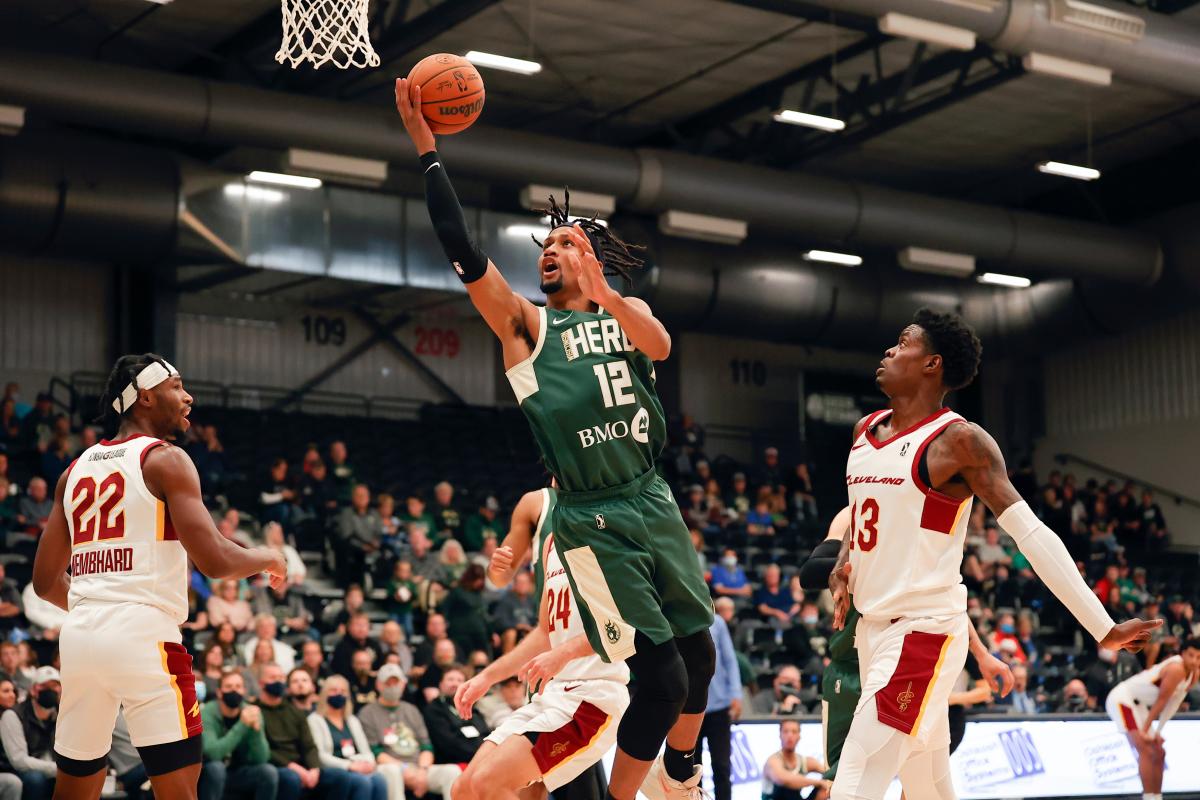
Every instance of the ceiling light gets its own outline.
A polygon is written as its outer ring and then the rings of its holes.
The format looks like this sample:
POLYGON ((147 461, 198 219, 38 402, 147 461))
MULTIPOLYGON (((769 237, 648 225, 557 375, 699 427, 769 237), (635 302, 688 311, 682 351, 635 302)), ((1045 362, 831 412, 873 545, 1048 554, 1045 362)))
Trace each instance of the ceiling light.
POLYGON ((495 69, 527 75, 535 74, 541 71, 542 65, 538 62, 520 59, 473 50, 464 55, 466 59, 475 65, 494 68, 495 69))
POLYGON ((286 200, 286 195, 283 191, 256 186, 250 186, 240 183, 225 184, 223 191, 225 196, 230 198, 256 200, 267 203, 278 203, 286 200))
POLYGON ((981 283, 1016 288, 1026 288, 1031 286, 1032 282, 1029 278, 998 273, 985 272, 976 279, 981 283))
POLYGON ((1107 87, 1112 84, 1112 73, 1111 69, 1074 61, 1038 52, 1031 52, 1024 55, 1022 62, 1025 70, 1107 87))
POLYGON ((821 116, 793 110, 786 109, 773 113, 773 119, 778 122, 809 127, 829 132, 841 131, 846 127, 845 122, 839 119, 821 116))
POLYGON ((976 40, 975 33, 970 30, 893 12, 889 12, 878 18, 878 27, 882 32, 893 36, 910 38, 953 49, 970 51, 975 48, 976 40))
POLYGON ((294 148, 287 150, 287 169, 309 174, 326 176, 336 181, 372 186, 379 186, 387 180, 388 172, 388 165, 386 161, 368 159, 294 148))
POLYGON ((165 5, 173 1, 171 0, 147 0, 149 2, 161 5, 165 5))
POLYGON ((501 231, 507 236, 522 238, 531 236, 539 238, 544 238, 549 235, 550 231, 549 226, 526 224, 511 224, 504 227, 501 231))
POLYGON ((1100 171, 1094 168, 1053 161, 1044 161, 1037 164, 1037 169, 1041 172, 1058 176, 1090 181, 1098 179, 1101 175, 1100 171))
POLYGON ((975 270, 975 259, 973 255, 942 251, 918 247, 906 247, 898 253, 898 261, 905 270, 963 278, 970 276, 975 270))
MULTIPOLYGON (((615 196, 593 192, 570 189, 570 211, 579 216, 595 216, 607 217, 615 211, 615 196)), ((550 197, 554 196, 559 201, 565 201, 565 190, 563 186, 555 187, 537 184, 530 184, 521 189, 519 199, 522 207, 529 210, 540 211, 548 210, 550 197)))
POLYGON ((255 170, 247 174, 247 180, 252 182, 275 185, 279 185, 305 189, 315 189, 322 186, 322 181, 316 178, 255 170))
POLYGON ((0 105, 0 134, 16 134, 23 128, 25 119, 25 108, 16 106, 6 105, 0 105))
POLYGON ((748 229, 747 221, 730 219, 673 210, 664 211, 659 217, 659 230, 665 234, 704 241, 728 244, 738 244, 746 238, 748 229))
POLYGON ((817 250, 811 250, 803 254, 804 260, 829 263, 847 266, 858 266, 862 264, 863 260, 860 256, 831 251, 817 250))

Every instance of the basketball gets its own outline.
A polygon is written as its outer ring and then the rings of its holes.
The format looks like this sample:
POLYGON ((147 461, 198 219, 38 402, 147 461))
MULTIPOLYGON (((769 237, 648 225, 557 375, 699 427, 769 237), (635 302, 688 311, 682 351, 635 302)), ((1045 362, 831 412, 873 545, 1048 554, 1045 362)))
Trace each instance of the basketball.
POLYGON ((483 80, 475 66, 461 56, 445 53, 438 53, 424 58, 415 65, 408 76, 408 81, 417 83, 421 88, 423 113, 432 131, 437 134, 452 134, 460 132, 471 126, 481 114, 484 105, 485 93, 483 80))

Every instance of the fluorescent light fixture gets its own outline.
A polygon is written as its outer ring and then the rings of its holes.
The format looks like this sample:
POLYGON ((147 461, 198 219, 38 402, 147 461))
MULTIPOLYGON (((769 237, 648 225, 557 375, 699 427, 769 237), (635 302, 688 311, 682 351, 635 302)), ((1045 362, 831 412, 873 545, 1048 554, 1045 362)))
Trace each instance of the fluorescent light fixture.
POLYGON ((538 62, 520 59, 479 51, 471 50, 464 56, 467 60, 478 66, 490 67, 495 69, 527 75, 535 74, 541 71, 542 65, 538 62))
POLYGON ((773 119, 778 122, 809 127, 829 132, 842 131, 846 126, 843 120, 786 109, 778 111, 773 114, 773 119))
POLYGON ((831 251, 817 250, 810 250, 803 254, 804 260, 829 263, 847 266, 858 266, 862 264, 863 260, 860 256, 831 251))
MULTIPOLYGON (((579 216, 595 216, 607 217, 615 211, 616 196, 574 189, 570 189, 570 204, 573 214, 579 216)), ((548 211, 548 199, 552 195, 560 201, 565 200, 565 191, 563 186, 555 187, 538 184, 530 184, 521 189, 519 199, 523 208, 536 211, 548 211)))
POLYGON ((976 42, 975 33, 970 30, 931 21, 894 12, 890 12, 878 18, 879 29, 884 33, 894 36, 914 39, 948 48, 968 51, 974 49, 976 42))
POLYGON ((1037 169, 1043 173, 1087 181, 1097 180, 1101 174, 1098 169, 1054 161, 1044 161, 1037 164, 1037 169))
POLYGON ((975 259, 973 255, 942 251, 918 247, 906 247, 898 253, 898 261, 905 270, 963 278, 968 277, 975 272, 975 259))
POLYGON ((322 186, 322 181, 317 178, 254 170, 247 175, 247 180, 252 182, 275 185, 279 185, 305 189, 315 189, 322 186))
POLYGON ((23 128, 25 119, 25 108, 16 106, 6 105, 0 105, 0 134, 16 134, 23 128))
POLYGON ((944 3, 982 12, 992 12, 1001 4, 1001 0, 940 0, 944 3))
POLYGON ((671 209, 659 215, 659 230, 665 234, 704 241, 728 244, 738 244, 746 238, 748 228, 747 221, 722 218, 671 209))
POLYGON ((1014 288, 1026 288, 1031 286, 1032 282, 1029 278, 998 273, 985 272, 976 279, 981 283, 996 285, 1014 288))
POLYGON ((1109 86, 1112 82, 1112 73, 1111 69, 1074 61, 1038 52, 1031 52, 1024 55, 1022 60, 1025 70, 1100 86, 1109 86))
MULTIPOLYGON (((551 219, 549 215, 545 215, 539 220, 544 226, 549 226, 551 222, 551 219)), ((598 217, 593 220, 597 224, 603 227, 608 227, 608 221, 598 217)))
POLYGON ((223 193, 227 198, 256 200, 267 203, 280 203, 286 199, 286 194, 279 190, 266 188, 259 186, 250 186, 240 183, 231 183, 224 186, 223 193))
POLYGON ((287 150, 287 169, 309 174, 324 176, 340 182, 372 186, 379 186, 387 180, 388 172, 388 165, 386 161, 367 159, 294 148, 287 150))
POLYGON ((160 5, 165 5, 173 1, 171 0, 148 0, 148 2, 154 3, 160 5))
POLYGON ((532 236, 539 238, 543 238, 549 235, 550 231, 548 225, 518 224, 511 224, 506 226, 502 229, 503 235, 519 238, 525 238, 532 236))

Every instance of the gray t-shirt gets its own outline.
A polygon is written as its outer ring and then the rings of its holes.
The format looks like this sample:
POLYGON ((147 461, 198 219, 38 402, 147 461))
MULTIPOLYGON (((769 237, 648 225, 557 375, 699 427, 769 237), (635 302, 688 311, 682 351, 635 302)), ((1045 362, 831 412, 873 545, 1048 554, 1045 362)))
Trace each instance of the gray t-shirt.
POLYGON ((358 711, 357 715, 369 743, 374 751, 385 753, 406 763, 415 763, 422 749, 432 751, 432 746, 424 720, 419 710, 411 704, 401 700, 398 706, 388 707, 377 702, 366 705, 358 711))

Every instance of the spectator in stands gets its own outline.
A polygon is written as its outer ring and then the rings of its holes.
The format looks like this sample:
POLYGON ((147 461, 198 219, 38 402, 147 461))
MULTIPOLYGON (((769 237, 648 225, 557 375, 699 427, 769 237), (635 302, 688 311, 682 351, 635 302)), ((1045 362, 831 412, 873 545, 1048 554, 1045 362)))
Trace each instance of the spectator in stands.
MULTIPOLYGON (((477 702, 478 711, 493 730, 497 728, 515 712, 526 704, 526 694, 524 684, 513 675, 498 684, 487 694, 477 702)), ((484 669, 473 669, 475 675, 479 675, 484 669)))
POLYGON ((381 493, 376 498, 376 511, 380 519, 383 538, 383 546, 386 551, 393 554, 399 553, 407 537, 398 516, 395 512, 395 499, 391 494, 381 493))
POLYGON ((195 425, 198 441, 188 446, 187 451, 194 461, 201 480, 203 491, 206 496, 217 494, 224 490, 227 478, 231 472, 229 462, 218 434, 217 425, 195 425))
POLYGON ((449 587, 459 581, 469 565, 462 544, 456 540, 447 540, 441 546, 438 559, 439 571, 435 582, 441 585, 449 587))
POLYGON ((81 430, 74 447, 73 457, 77 457, 83 452, 98 443, 100 437, 95 427, 90 425, 85 425, 81 430))
POLYGON ((459 652, 451 639, 447 638, 437 642, 433 647, 431 663, 425 668, 417 667, 412 671, 417 678, 417 688, 420 695, 422 707, 437 697, 443 672, 453 664, 459 663, 459 652))
POLYGON ((388 783, 390 798, 401 798, 407 795, 420 798, 428 793, 439 794, 448 800, 451 786, 462 770, 455 764, 435 765, 432 742, 420 711, 415 706, 402 700, 407 682, 403 672, 394 665, 386 665, 380 669, 376 683, 378 700, 360 709, 358 714, 365 736, 382 774, 388 783))
POLYGON ((1033 620, 1029 612, 1024 612, 1017 616, 1016 625, 1016 640, 1021 650, 1025 654, 1027 663, 1036 665, 1041 655, 1041 650, 1035 639, 1033 620))
MULTIPOLYGON (((46 480, 48 484, 57 484, 58 479, 74 459, 70 444, 69 436, 59 433, 55 434, 40 457, 40 464, 39 475, 46 480)), ((56 418, 65 421, 65 417, 60 416, 56 418)))
MULTIPOLYGON (((7 531, 15 530, 19 527, 16 521, 18 510, 19 500, 15 493, 15 489, 7 476, 0 472, 0 541, 5 541, 7 531)), ((3 445, 0 445, 0 466, 7 460, 7 456, 2 451, 3 445)))
POLYGON ((32 692, 37 672, 40 667, 37 653, 30 641, 26 640, 18 642, 19 662, 19 672, 24 676, 32 692))
POLYGON ((1080 713, 1093 710, 1098 706, 1095 696, 1090 696, 1083 680, 1076 678, 1067 682, 1062 691, 1060 703, 1054 713, 1080 713))
POLYGON ((731 518, 744 523, 753 505, 753 498, 744 472, 737 472, 732 475, 731 488, 724 498, 724 505, 731 518))
POLYGON ((992 634, 991 652, 1000 652, 1004 643, 1008 642, 1012 645, 1009 651, 1016 662, 1026 663, 1027 657, 1019 643, 1017 633, 1016 621, 1012 612, 1003 612, 998 615, 996 629, 992 634))
POLYGON ((249 661, 246 671, 252 677, 254 682, 261 686, 263 682, 263 673, 267 666, 278 666, 274 661, 274 654, 271 641, 259 640, 248 654, 249 661))
POLYGON ((413 576, 412 563, 406 559, 401 559, 395 562, 392 577, 386 588, 388 613, 390 618, 400 624, 409 637, 413 632, 413 614, 419 586, 413 576))
POLYGON ((768 757, 762 769, 763 779, 762 800, 785 800, 802 797, 802 789, 817 787, 807 795, 814 800, 821 800, 826 797, 832 782, 822 777, 809 777, 810 773, 825 772, 826 766, 823 759, 798 753, 796 749, 801 737, 800 722, 793 720, 785 720, 779 725, 780 750, 768 757))
POLYGON ((27 677, 20 668, 21 663, 19 647, 14 643, 6 639, 0 642, 0 680, 6 680, 12 682, 20 695, 24 695, 29 689, 31 685, 27 677))
POLYGON ((412 668, 413 658, 411 650, 406 642, 406 636, 401 626, 393 620, 388 620, 381 626, 380 643, 383 654, 383 663, 396 663, 406 672, 412 668))
POLYGON ((1014 714, 1033 714, 1041 712, 1044 699, 1030 692, 1028 684, 1028 668, 1023 664, 1012 665, 1014 684, 1012 691, 1006 696, 996 700, 995 704, 1002 707, 1007 706, 1007 712, 1014 714))
POLYGON ((18 506, 17 522, 26 533, 38 537, 44 529, 53 506, 53 498, 48 495, 48 487, 46 481, 40 477, 34 477, 29 481, 25 495, 20 498, 18 506))
POLYGON ((1097 646, 1095 651, 1096 659, 1090 664, 1081 677, 1087 688, 1090 700, 1095 700, 1095 706, 1103 709, 1109 690, 1141 670, 1141 663, 1135 655, 1124 650, 1116 651, 1097 646))
POLYGON ((221 581, 217 592, 208 599, 207 609, 210 625, 219 626, 227 622, 238 632, 246 631, 250 626, 253 620, 253 614, 249 603, 239 597, 239 585, 237 580, 227 579, 221 581))
POLYGON ((252 607, 257 617, 264 614, 272 616, 285 635, 309 635, 312 630, 312 616, 302 598, 290 585, 272 586, 260 583, 253 588, 254 603, 252 607))
POLYGON ((302 509, 316 518, 319 524, 324 525, 327 519, 338 510, 338 489, 328 474, 328 468, 324 461, 318 460, 313 463, 309 472, 301 481, 299 489, 299 502, 302 509))
POLYGON ((1012 558, 1000 543, 1000 532, 997 526, 993 525, 985 528, 985 542, 977 548, 976 552, 985 580, 995 577, 997 567, 1001 565, 1008 567, 1012 565, 1012 558))
POLYGON ((1099 600, 1103 603, 1108 603, 1112 590, 1117 587, 1119 578, 1119 566, 1114 563, 1110 563, 1105 567, 1104 576, 1094 585, 1094 590, 1099 600))
POLYGON ((26 587, 22 594, 22 600, 25 617, 30 624, 29 631, 35 638, 50 641, 56 641, 63 625, 67 618, 67 612, 58 606, 40 597, 36 592, 31 581, 26 587))
POLYGON ((478 565, 472 564, 466 568, 458 582, 449 592, 440 607, 449 627, 449 634, 461 652, 470 652, 474 650, 482 650, 490 655, 492 649, 491 628, 483 598, 483 593, 485 570, 478 565))
POLYGON ((302 475, 310 475, 315 464, 322 460, 318 446, 314 441, 307 444, 301 460, 301 471, 302 475))
POLYGON ((202 741, 204 761, 200 781, 200 798, 251 798, 255 800, 275 800, 280 775, 269 762, 270 750, 263 728, 262 710, 257 706, 246 703, 248 693, 238 672, 229 671, 222 675, 217 689, 201 707, 200 714, 203 725, 202 741))
POLYGON ((254 547, 256 543, 250 532, 242 527, 240 513, 236 508, 229 507, 225 512, 221 520, 218 524, 218 529, 228 538, 245 547, 254 547), (220 525, 227 526, 223 529, 220 525))
MULTIPOLYGON (((724 619, 716 615, 710 627, 710 633, 714 643, 716 667, 709 687, 707 704, 699 735, 700 739, 707 741, 713 775, 714 791, 716 800, 731 800, 731 724, 741 716, 742 702, 740 672, 730 633, 724 619)), ((697 762, 702 751, 697 739, 697 762)))
POLYGON ((787 480, 787 487, 791 510, 796 520, 817 520, 818 514, 814 491, 808 464, 804 462, 796 463, 792 473, 787 480))
POLYGON ((276 620, 273 615, 264 613, 257 616, 254 621, 255 634, 247 640, 243 646, 243 654, 250 660, 259 644, 264 642, 270 645, 271 651, 270 662, 277 664, 286 672, 290 672, 294 668, 296 655, 295 648, 277 639, 278 627, 276 620))
POLYGON ((16 401, 12 398, 5 398, 0 403, 0 446, 16 446, 19 439, 20 427, 20 421, 16 413, 16 401))
POLYGON ((779 453, 777 447, 771 446, 764 449, 763 461, 758 468, 756 476, 756 484, 758 488, 768 487, 772 493, 785 490, 785 480, 784 471, 779 461, 779 453))
POLYGON ((218 642, 214 640, 209 642, 201 657, 199 677, 205 685, 207 698, 216 698, 221 692, 220 686, 222 678, 226 673, 234 672, 242 678, 242 690, 247 697, 253 698, 257 697, 259 690, 257 683, 245 668, 228 666, 225 655, 225 648, 218 642))
POLYGON ((436 763, 460 764, 469 762, 491 729, 480 714, 473 710, 470 718, 462 719, 454 708, 453 697, 458 688, 465 681, 465 669, 460 665, 452 664, 443 669, 438 688, 439 695, 425 706, 423 714, 434 750, 436 763))
POLYGON ((297 667, 287 674, 287 692, 289 702, 305 714, 310 714, 315 710, 317 702, 316 691, 317 684, 313 680, 307 670, 297 667))
POLYGON ((332 673, 325 661, 324 654, 319 642, 310 640, 303 643, 301 650, 301 662, 297 667, 304 669, 309 675, 314 685, 318 685, 332 673))
POLYGON ((350 502, 353 489, 358 483, 354 467, 348 461, 348 454, 346 446, 341 440, 335 440, 329 446, 329 463, 330 477, 334 485, 336 497, 340 505, 350 502))
MULTIPOLYGON (((1156 664, 1162 651, 1163 644, 1169 637, 1169 633, 1165 625, 1150 631, 1150 639, 1142 653, 1146 669, 1156 664)), ((1151 595, 1142 612, 1139 616, 1144 619, 1153 619, 1160 618, 1160 604, 1157 597, 1151 595)))
POLYGON ((515 575, 511 589, 503 595, 494 610, 495 627, 501 638, 501 652, 507 653, 531 630, 536 626, 539 614, 539 599, 533 595, 534 586, 532 574, 523 570, 515 575))
POLYGON ((382 663, 382 649, 377 641, 370 637, 370 620, 366 614, 359 612, 350 617, 346 627, 346 633, 336 646, 331 657, 331 667, 333 672, 349 679, 354 673, 352 661, 355 651, 366 649, 372 653, 371 666, 374 667, 382 663))
POLYGON ((289 472, 286 458, 275 458, 262 484, 259 495, 260 515, 263 520, 278 523, 282 525, 290 525, 296 517, 297 507, 295 503, 298 496, 289 472))
POLYGON ((337 560, 339 581, 346 583, 362 576, 369 556, 379 551, 382 545, 382 523, 377 512, 370 505, 370 492, 366 484, 357 484, 352 490, 350 506, 342 509, 337 520, 337 534, 341 544, 337 560))
POLYGON ((365 603, 365 596, 361 585, 357 583, 352 583, 347 586, 340 604, 333 604, 334 613, 330 614, 328 609, 323 616, 324 620, 329 628, 340 634, 344 634, 346 624, 352 616, 361 612, 365 603))
POLYGON ((715 533, 718 529, 711 525, 709 521, 709 507, 705 497, 704 487, 698 483, 688 486, 687 499, 680 510, 686 524, 691 528, 698 528, 707 533, 715 533))
POLYGON ((1147 585, 1147 572, 1145 567, 1137 566, 1130 573, 1128 565, 1123 565, 1122 570, 1122 577, 1117 581, 1121 591, 1121 598, 1123 603, 1132 604, 1134 608, 1140 608, 1146 604, 1152 596, 1147 585))
POLYGON ((23 417, 17 443, 18 452, 29 453, 44 452, 53 437, 53 427, 52 398, 50 394, 43 392, 37 395, 35 404, 32 410, 23 417))
POLYGON ((705 575, 706 582, 708 580, 710 571, 705 550, 705 542, 704 537, 700 530, 695 528, 690 528, 689 532, 693 546, 701 572, 705 575))
POLYGON ((480 506, 477 513, 468 518, 465 524, 463 545, 467 551, 478 552, 482 550, 486 539, 492 539, 497 541, 502 540, 507 532, 503 523, 497 520, 497 516, 500 509, 499 501, 493 496, 488 495, 480 506))
POLYGON ((750 598, 753 592, 745 573, 739 565, 736 551, 731 548, 726 548, 723 552, 720 564, 713 568, 710 583, 713 591, 718 595, 724 595, 750 598))
POLYGON ((414 494, 407 496, 405 504, 405 511, 399 518, 411 534, 414 525, 421 527, 426 536, 430 536, 437 528, 437 524, 432 514, 427 511, 425 501, 419 496, 414 494))
POLYGON ((1095 499, 1089 521, 1090 538, 1093 552, 1103 552, 1114 553, 1118 551, 1119 545, 1115 535, 1117 521, 1109 512, 1108 503, 1101 494, 1095 499))
POLYGON ((790 588, 783 586, 781 569, 778 564, 769 564, 763 572, 763 585, 753 594, 753 601, 760 615, 773 627, 781 630, 791 627, 794 619, 800 610, 800 603, 793 598, 790 588))
POLYGON ((1169 542, 1169 536, 1165 520, 1160 507, 1154 500, 1153 493, 1150 489, 1144 489, 1141 495, 1141 504, 1139 508, 1141 516, 1141 523, 1140 530, 1147 547, 1153 552, 1160 552, 1166 549, 1169 542))
POLYGON ((791 715, 803 713, 804 707, 801 697, 801 674, 799 668, 793 665, 785 665, 780 667, 774 680, 772 690, 768 692, 760 692, 753 697, 752 706, 754 713, 765 715, 791 715))
POLYGON ((1129 484, 1115 495, 1112 511, 1117 525, 1116 533, 1119 541, 1122 545, 1128 548, 1140 549, 1142 545, 1141 529, 1141 512, 1134 501, 1132 484, 1129 484))
POLYGON ((776 532, 774 515, 771 510, 771 493, 764 487, 760 492, 754 507, 745 517, 747 533, 753 536, 774 536, 776 532))
POLYGON ((302 584, 307 575, 307 568, 295 547, 286 542, 283 527, 277 523, 267 523, 263 528, 263 536, 265 545, 283 553, 287 564, 287 572, 288 584, 292 586, 302 584))
MULTIPOLYGON (((4 639, 11 630, 19 624, 23 611, 23 603, 21 593, 15 580, 6 577, 6 569, 4 563, 0 561, 0 639, 4 639)), ((3 534, 0 532, 0 541, 3 541, 3 534)), ((0 670, 4 669, 4 665, 0 662, 0 670)))
POLYGON ((426 667, 432 662, 434 649, 438 642, 448 638, 447 631, 447 623, 445 618, 442 614, 434 612, 429 614, 426 621, 424 640, 420 643, 414 653, 414 664, 418 667, 426 667))
POLYGON ((18 701, 17 689, 15 684, 11 678, 0 676, 0 714, 9 709, 14 708, 18 701))
POLYGON ((349 687, 343 677, 335 675, 330 677, 322 688, 316 712, 308 717, 308 724, 319 753, 322 770, 341 770, 347 772, 351 796, 357 800, 386 800, 388 789, 387 781, 377 772, 375 760, 360 722, 354 715, 349 695, 349 687))
POLYGON ((352 699, 356 705, 364 705, 377 700, 374 686, 375 672, 373 668, 375 660, 375 652, 367 648, 363 648, 354 652, 351 661, 351 673, 347 676, 333 676, 337 677, 345 677, 348 682, 352 699))
POLYGON ((345 797, 348 791, 348 773, 321 769, 320 758, 304 713, 288 702, 284 702, 286 687, 283 670, 277 665, 269 665, 264 671, 263 691, 257 703, 262 712, 263 727, 270 749, 270 763, 276 767, 278 774, 278 800, 298 800, 303 790, 318 789, 322 796, 330 794, 336 797, 345 797))
POLYGON ((412 565, 413 577, 423 591, 427 591, 435 584, 445 586, 441 582, 443 578, 439 553, 435 553, 432 548, 432 541, 429 534, 418 526, 414 525, 409 532, 409 551, 407 559, 412 565))
POLYGON ((245 666, 245 663, 238 652, 237 645, 238 632, 231 623, 225 622, 215 626, 212 641, 221 645, 226 667, 245 666))
POLYGON ((682 449, 691 464, 703 458, 706 435, 704 428, 698 424, 690 414, 685 413, 682 417, 680 433, 682 438, 682 449))
POLYGON ((432 512, 435 520, 435 542, 449 538, 461 539, 462 534, 463 520, 460 513, 454 505, 454 487, 447 481, 442 481, 435 486, 435 506, 432 512))
POLYGON ((29 800, 49 800, 53 792, 57 767, 52 753, 61 691, 61 681, 57 669, 48 666, 38 668, 33 676, 30 692, 25 700, 0 714, 0 772, 12 772, 18 775, 23 785, 23 797, 29 800))

